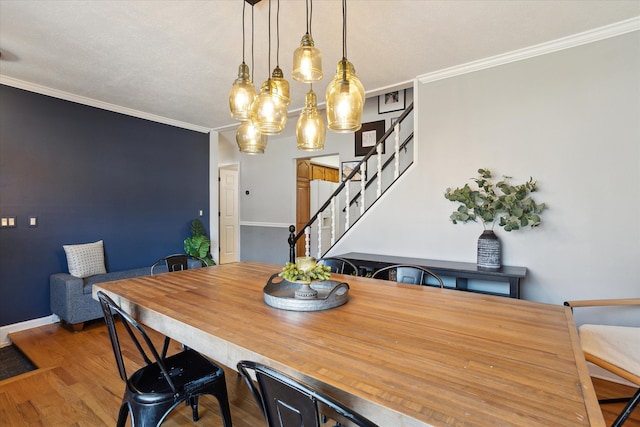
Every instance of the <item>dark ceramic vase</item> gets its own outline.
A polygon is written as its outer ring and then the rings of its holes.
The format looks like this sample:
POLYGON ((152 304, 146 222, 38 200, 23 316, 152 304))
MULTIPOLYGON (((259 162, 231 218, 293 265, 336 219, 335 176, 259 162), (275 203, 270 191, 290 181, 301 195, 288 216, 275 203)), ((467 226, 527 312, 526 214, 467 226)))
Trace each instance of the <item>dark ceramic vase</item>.
POLYGON ((477 248, 477 265, 479 269, 493 270, 497 270, 501 268, 501 245, 499 239, 492 230, 485 230, 478 239, 477 248))

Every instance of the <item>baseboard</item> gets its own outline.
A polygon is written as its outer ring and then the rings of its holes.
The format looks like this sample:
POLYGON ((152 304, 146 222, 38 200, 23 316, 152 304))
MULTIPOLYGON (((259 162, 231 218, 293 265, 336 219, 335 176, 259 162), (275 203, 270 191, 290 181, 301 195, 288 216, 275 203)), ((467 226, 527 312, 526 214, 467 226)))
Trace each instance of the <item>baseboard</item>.
POLYGON ((8 336, 11 333, 42 326, 59 322, 60 320, 58 316, 54 314, 40 318, 4 326, 0 327, 0 348, 12 344, 8 336))

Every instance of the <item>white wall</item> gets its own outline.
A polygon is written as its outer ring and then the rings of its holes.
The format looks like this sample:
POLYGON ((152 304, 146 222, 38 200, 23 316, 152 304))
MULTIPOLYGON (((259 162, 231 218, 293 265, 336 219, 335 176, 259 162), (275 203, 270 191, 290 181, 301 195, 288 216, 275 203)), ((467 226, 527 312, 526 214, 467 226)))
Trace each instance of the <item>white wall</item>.
MULTIPOLYGON (((270 136, 264 155, 248 155, 239 153, 235 139, 235 130, 220 133, 220 164, 240 162, 240 221, 253 227, 261 225, 267 226, 282 226, 285 240, 288 233, 286 226, 295 223, 295 203, 296 159, 320 156, 339 155, 339 162, 356 160, 353 133, 339 134, 328 131, 324 150, 312 152, 298 151, 295 135, 295 128, 297 117, 289 117, 284 135, 270 136)), ((390 119, 400 116, 401 111, 378 115, 377 97, 367 100, 363 117, 363 122, 386 120, 386 124, 390 127, 390 119)), ((413 102, 413 91, 409 88, 406 95, 406 106, 413 102)), ((248 243, 243 240, 243 246, 248 243)))
MULTIPOLYGON (((549 204, 541 227, 508 233, 498 229, 503 247, 503 265, 526 266, 529 270, 521 291, 525 299, 559 304, 568 299, 630 297, 640 297, 640 94, 640 32, 636 32, 537 57, 459 76, 417 85, 417 164, 403 180, 334 253, 354 251, 475 262, 476 240, 483 228, 479 223, 453 225, 448 218, 457 205, 443 198, 444 189, 463 185, 482 167, 491 169, 498 176, 510 174, 518 184, 532 176, 540 184, 535 200, 549 204)), ((628 322, 637 324, 638 312, 628 311, 628 322)))

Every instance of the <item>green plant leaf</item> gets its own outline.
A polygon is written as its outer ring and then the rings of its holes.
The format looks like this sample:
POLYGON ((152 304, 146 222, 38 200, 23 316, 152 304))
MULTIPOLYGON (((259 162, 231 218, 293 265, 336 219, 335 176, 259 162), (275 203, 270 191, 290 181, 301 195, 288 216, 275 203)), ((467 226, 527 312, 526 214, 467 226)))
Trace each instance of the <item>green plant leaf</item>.
POLYGON ((537 184, 531 176, 527 182, 517 185, 511 185, 509 176, 503 176, 502 180, 493 184, 491 171, 482 167, 478 171, 478 177, 471 179, 479 188, 473 189, 467 184, 457 188, 446 188, 445 197, 449 200, 460 204, 457 209, 450 216, 451 221, 455 224, 459 222, 475 221, 479 217, 487 229, 487 224, 497 224, 507 231, 517 230, 521 227, 534 227, 540 225, 540 214, 546 207, 544 203, 537 204, 529 194, 537 190, 537 184))

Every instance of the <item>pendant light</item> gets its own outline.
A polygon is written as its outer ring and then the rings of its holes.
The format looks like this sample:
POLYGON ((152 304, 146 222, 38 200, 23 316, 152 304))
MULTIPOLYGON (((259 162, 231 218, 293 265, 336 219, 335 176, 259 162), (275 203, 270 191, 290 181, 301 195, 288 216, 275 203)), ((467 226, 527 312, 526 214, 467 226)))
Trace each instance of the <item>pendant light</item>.
POLYGON ((317 97, 311 86, 309 93, 307 93, 305 107, 302 111, 296 126, 296 136, 298 149, 308 151, 312 151, 323 150, 326 136, 326 130, 325 123, 320 113, 317 108, 317 97))
POLYGON ((238 77, 233 84, 229 94, 229 104, 231 116, 235 119, 240 120, 249 120, 249 115, 250 107, 256 97, 256 91, 252 81, 249 77, 249 68, 245 62, 245 10, 246 2, 243 0, 242 25, 242 62, 238 69, 238 77))
MULTIPOLYGON (((247 154, 263 154, 267 144, 268 139, 266 135, 261 134, 249 119, 242 121, 236 132, 236 141, 240 152, 247 154)), ((254 11, 253 7, 257 1, 252 0, 252 31, 251 33, 252 37, 251 64, 253 70, 254 56, 254 11)))
MULTIPOLYGON (((279 90, 277 84, 270 76, 262 85, 259 94, 251 107, 250 120, 260 133, 267 135, 273 135, 281 133, 285 128, 287 117, 287 101, 279 94, 279 90)), ((269 47, 268 51, 269 61, 269 70, 270 68, 271 42, 271 0, 269 0, 269 47)))
POLYGON ((341 133, 354 132, 360 129, 365 97, 364 89, 359 79, 355 73, 354 66, 346 59, 346 34, 347 30, 346 19, 346 0, 342 0, 343 12, 343 58, 338 64, 336 74, 326 90, 327 116, 328 126, 330 130, 341 133))
POLYGON ((238 128, 236 134, 236 141, 239 148, 240 152, 247 154, 263 154, 267 144, 268 139, 266 135, 261 134, 255 126, 248 120, 242 122, 238 128))
POLYGON ((276 41, 277 45, 276 52, 276 67, 273 71, 271 77, 276 87, 277 92, 285 101, 286 105, 290 105, 290 90, 288 81, 284 79, 284 75, 282 71, 279 66, 279 20, 280 0, 277 0, 276 27, 276 35, 277 33, 276 41))
POLYGON ((314 46, 314 41, 311 34, 311 24, 313 7, 312 0, 306 0, 306 25, 307 23, 306 33, 302 38, 300 45, 294 52, 292 74, 292 76, 295 80, 306 83, 313 83, 321 80, 323 76, 322 69, 322 58, 320 50, 314 46), (309 7, 311 2, 311 8, 309 7))

